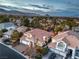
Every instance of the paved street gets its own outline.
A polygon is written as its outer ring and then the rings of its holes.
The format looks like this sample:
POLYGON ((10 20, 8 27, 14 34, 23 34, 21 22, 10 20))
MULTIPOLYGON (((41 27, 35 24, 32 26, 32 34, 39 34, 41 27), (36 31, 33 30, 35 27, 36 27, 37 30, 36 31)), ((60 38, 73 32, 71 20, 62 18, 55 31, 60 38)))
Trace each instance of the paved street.
POLYGON ((4 46, 4 45, 0 43, 0 59, 27 59, 23 57, 23 56, 11 49, 6 46, 4 46))

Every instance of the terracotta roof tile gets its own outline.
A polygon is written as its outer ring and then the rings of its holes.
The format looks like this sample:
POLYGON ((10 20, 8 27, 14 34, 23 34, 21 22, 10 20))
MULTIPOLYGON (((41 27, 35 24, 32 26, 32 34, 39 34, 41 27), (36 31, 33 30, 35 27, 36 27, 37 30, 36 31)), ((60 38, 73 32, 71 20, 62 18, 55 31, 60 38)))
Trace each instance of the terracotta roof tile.
POLYGON ((52 36, 52 32, 48 32, 40 29, 34 29, 25 33, 30 33, 31 35, 35 37, 35 39, 39 39, 39 41, 43 42, 44 40, 43 41, 43 36, 50 37, 48 36, 52 36))
MULTIPOLYGON (((76 33, 72 31, 65 31, 65 32, 61 32, 61 33, 59 33, 59 34, 52 38, 55 39, 56 41, 63 41, 68 44, 68 46, 73 47, 73 48, 79 47, 79 35, 76 33)), ((56 46, 55 44, 52 44, 52 46, 54 45, 56 46)), ((49 46, 51 46, 51 44, 49 46)), ((53 48, 53 47, 52 47, 53 48)))

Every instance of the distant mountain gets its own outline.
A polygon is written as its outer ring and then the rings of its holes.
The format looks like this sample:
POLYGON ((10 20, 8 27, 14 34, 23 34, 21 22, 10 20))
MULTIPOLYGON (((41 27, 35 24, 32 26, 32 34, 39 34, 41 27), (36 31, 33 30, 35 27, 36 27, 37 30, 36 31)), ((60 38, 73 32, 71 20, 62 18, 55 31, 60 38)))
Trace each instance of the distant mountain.
POLYGON ((40 16, 40 14, 32 13, 26 12, 22 12, 15 10, 6 10, 2 8, 0 8, 0 14, 8 14, 15 15, 19 15, 32 16, 40 16))

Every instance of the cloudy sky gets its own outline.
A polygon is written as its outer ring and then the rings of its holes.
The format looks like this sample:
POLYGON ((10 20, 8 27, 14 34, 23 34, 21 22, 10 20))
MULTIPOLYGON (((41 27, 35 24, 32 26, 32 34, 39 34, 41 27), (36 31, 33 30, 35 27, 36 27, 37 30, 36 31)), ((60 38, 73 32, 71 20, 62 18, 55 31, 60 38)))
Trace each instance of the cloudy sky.
POLYGON ((22 12, 33 12, 43 14, 48 14, 54 16, 75 16, 79 17, 79 0, 0 0, 0 8, 2 8, 8 11, 15 10, 22 12))

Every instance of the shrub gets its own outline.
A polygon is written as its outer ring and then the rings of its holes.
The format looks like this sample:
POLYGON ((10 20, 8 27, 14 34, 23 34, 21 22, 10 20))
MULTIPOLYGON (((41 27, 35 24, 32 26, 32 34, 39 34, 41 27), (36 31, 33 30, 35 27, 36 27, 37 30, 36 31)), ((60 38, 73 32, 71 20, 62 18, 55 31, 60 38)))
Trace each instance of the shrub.
POLYGON ((48 52, 48 48, 46 47, 37 47, 37 49, 36 50, 38 55, 42 55, 43 56, 47 54, 48 52))
POLYGON ((9 31, 6 29, 2 29, 2 31, 3 33, 9 31))
POLYGON ((3 33, 1 29, 0 32, 0 39, 3 35, 3 33))
POLYGON ((42 59, 42 56, 40 55, 38 55, 34 58, 37 59, 42 59))
POLYGON ((48 48, 47 47, 43 48, 43 50, 42 55, 46 55, 48 52, 48 48))

